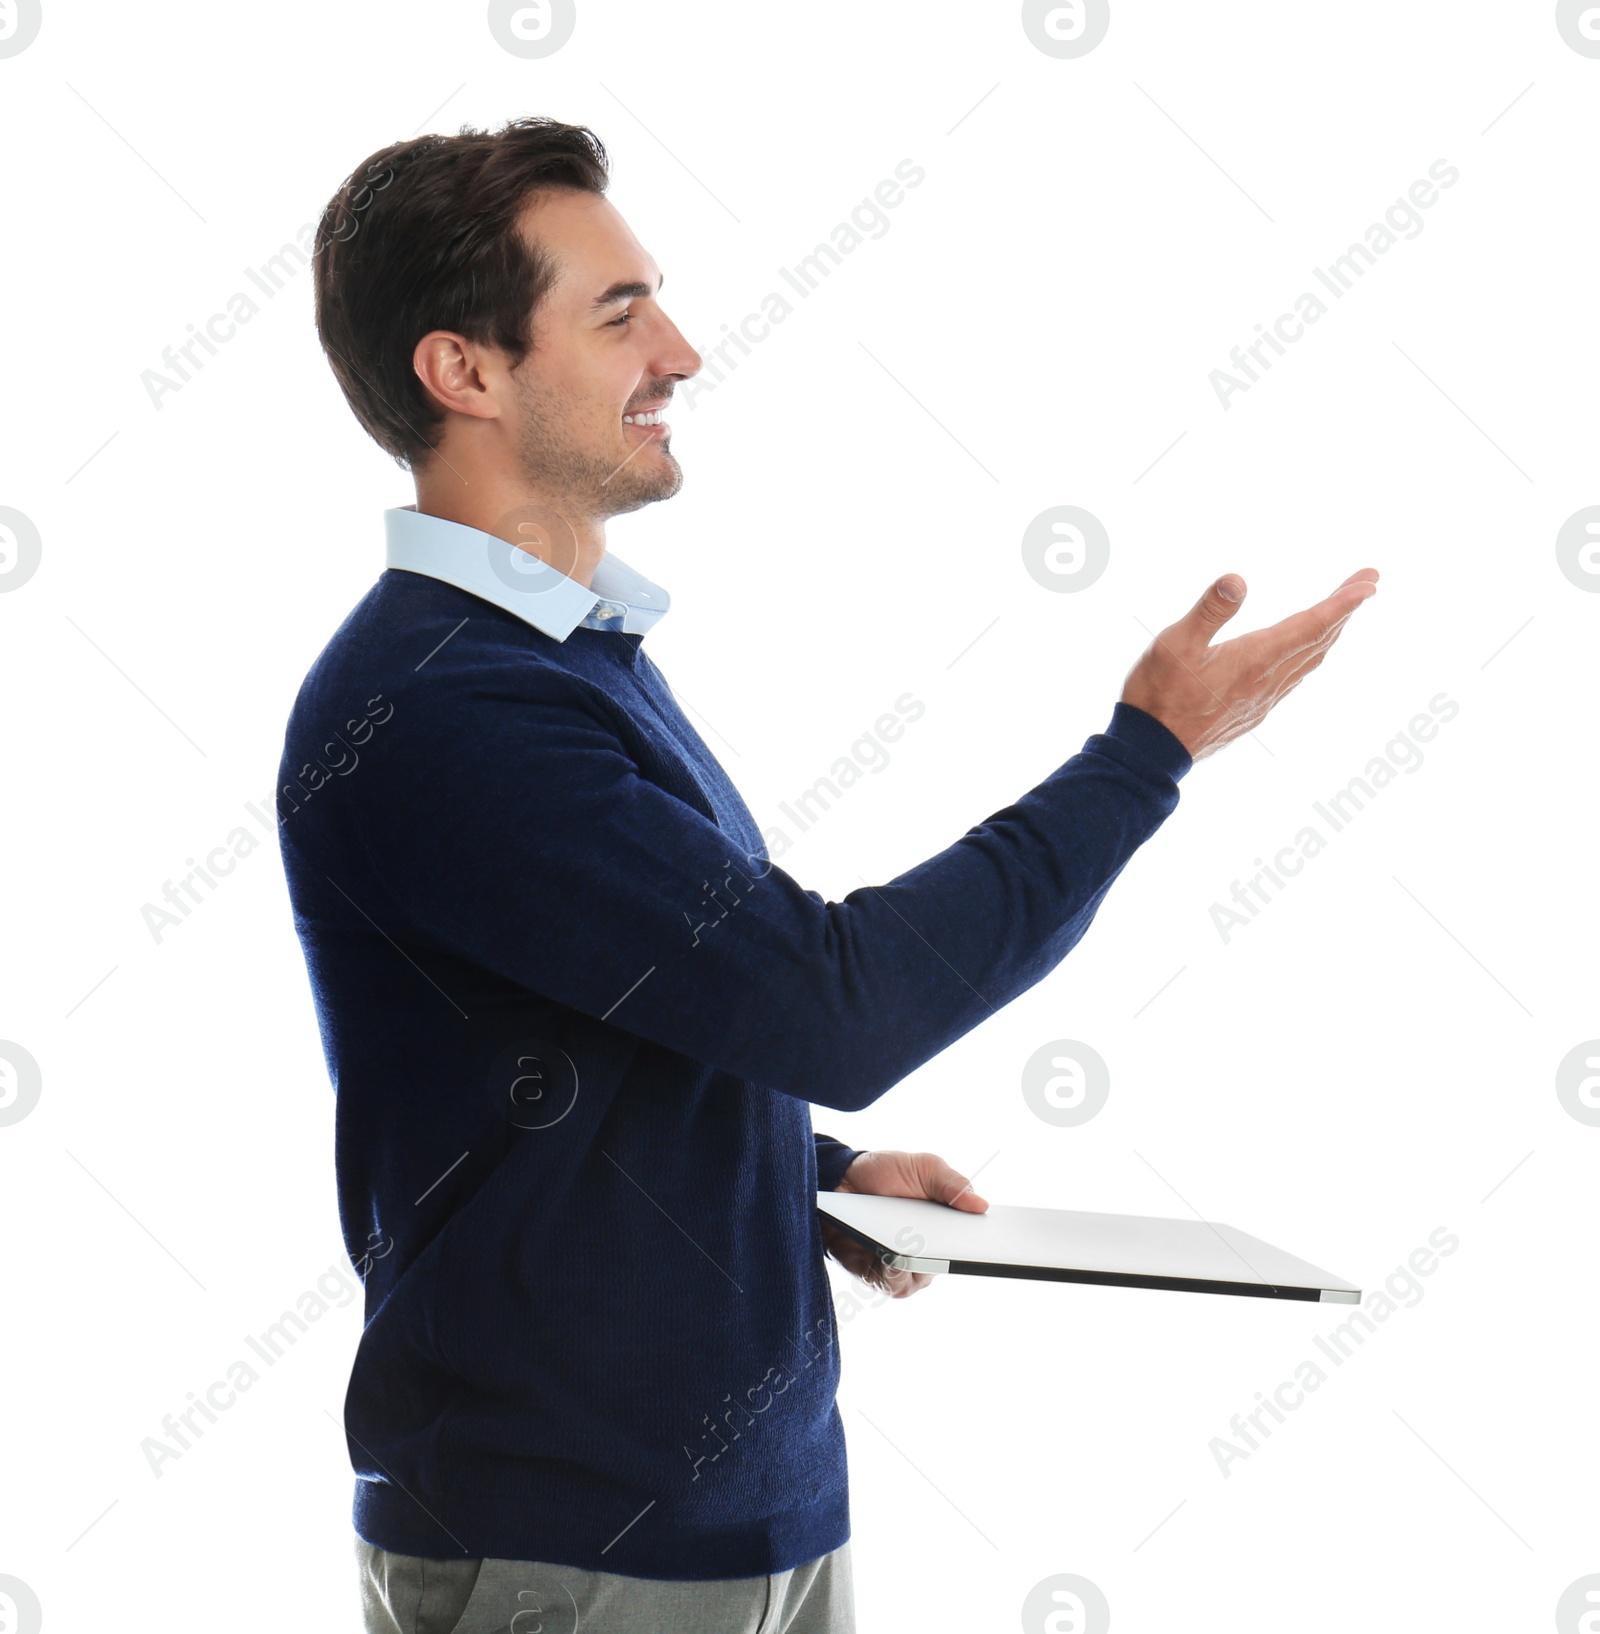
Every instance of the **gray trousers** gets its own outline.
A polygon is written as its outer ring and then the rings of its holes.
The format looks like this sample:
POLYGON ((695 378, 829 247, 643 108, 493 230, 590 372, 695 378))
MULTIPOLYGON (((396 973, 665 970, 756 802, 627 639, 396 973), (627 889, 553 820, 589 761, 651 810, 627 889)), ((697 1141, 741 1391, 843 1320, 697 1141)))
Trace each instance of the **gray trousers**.
POLYGON ((540 1563, 499 1559, 433 1560, 385 1551, 356 1537, 365 1634, 855 1634, 853 1587, 848 1543, 827 1556, 777 1574, 730 1580, 687 1581, 646 1579, 540 1563))

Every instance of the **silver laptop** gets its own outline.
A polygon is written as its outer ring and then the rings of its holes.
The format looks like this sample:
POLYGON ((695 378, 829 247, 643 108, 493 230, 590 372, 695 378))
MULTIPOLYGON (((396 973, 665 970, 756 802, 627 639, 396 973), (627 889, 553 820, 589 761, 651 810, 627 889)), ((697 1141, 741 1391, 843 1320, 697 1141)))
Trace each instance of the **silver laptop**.
POLYGON ((1194 1220, 1120 1215, 994 1204, 980 1215, 927 1201, 826 1191, 817 1193, 818 1212, 851 1237, 873 1250, 885 1264, 910 1271, 992 1276, 1350 1304, 1360 1303, 1361 1290, 1343 1279, 1230 1226, 1194 1220))

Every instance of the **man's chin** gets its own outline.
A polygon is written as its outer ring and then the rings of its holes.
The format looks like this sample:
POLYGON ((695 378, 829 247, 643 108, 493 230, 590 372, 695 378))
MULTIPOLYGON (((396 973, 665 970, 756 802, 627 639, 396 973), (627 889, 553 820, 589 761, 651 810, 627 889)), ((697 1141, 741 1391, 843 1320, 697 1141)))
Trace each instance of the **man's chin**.
POLYGON ((670 453, 662 449, 656 452, 652 470, 636 470, 631 466, 617 476, 609 486, 611 497, 610 503, 618 513, 632 510, 673 497, 683 486, 682 468, 670 453))

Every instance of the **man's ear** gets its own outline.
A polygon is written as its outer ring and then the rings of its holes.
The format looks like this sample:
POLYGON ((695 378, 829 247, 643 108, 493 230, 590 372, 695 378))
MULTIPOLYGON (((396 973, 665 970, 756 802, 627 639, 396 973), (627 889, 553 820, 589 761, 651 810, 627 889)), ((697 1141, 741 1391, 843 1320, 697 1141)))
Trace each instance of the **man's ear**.
POLYGON ((474 418, 496 418, 501 412, 498 396, 497 371, 490 367, 485 348, 455 332, 438 330, 423 336, 413 352, 413 369, 420 381, 441 407, 474 418))

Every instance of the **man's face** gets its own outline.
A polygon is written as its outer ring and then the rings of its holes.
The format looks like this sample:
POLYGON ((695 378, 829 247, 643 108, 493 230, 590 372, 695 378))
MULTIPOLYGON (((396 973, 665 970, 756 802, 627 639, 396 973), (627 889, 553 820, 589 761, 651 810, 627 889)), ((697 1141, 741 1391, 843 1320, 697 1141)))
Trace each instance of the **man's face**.
POLYGON ((535 197, 519 224, 553 260, 558 271, 535 316, 532 349, 512 376, 517 388, 517 453, 524 475, 571 518, 599 519, 671 497, 682 485, 682 470, 669 449, 670 427, 639 422, 652 411, 665 409, 678 379, 696 375, 702 362, 657 302, 662 275, 614 207, 600 195, 553 188, 535 197))

